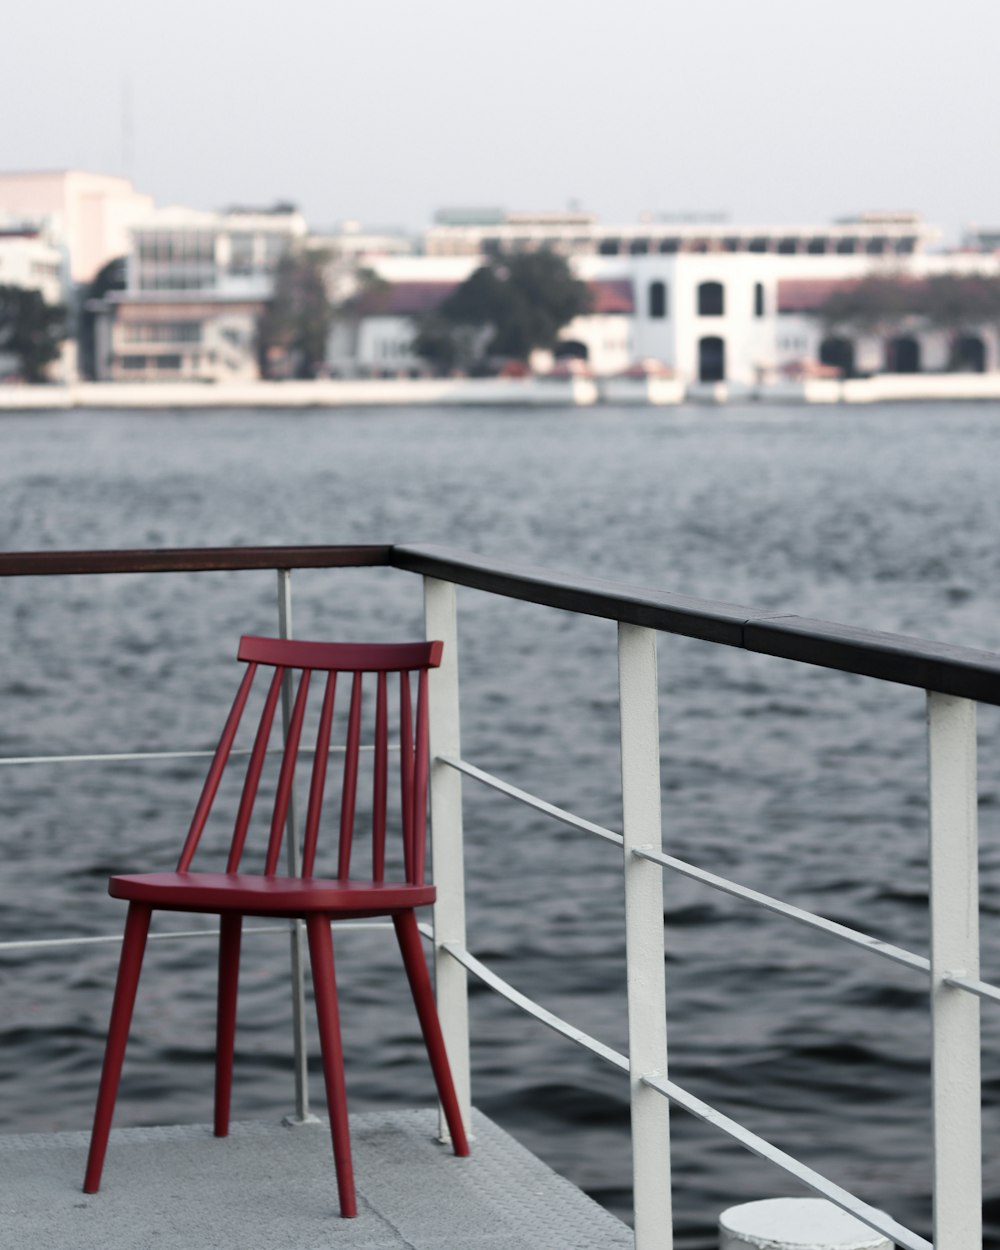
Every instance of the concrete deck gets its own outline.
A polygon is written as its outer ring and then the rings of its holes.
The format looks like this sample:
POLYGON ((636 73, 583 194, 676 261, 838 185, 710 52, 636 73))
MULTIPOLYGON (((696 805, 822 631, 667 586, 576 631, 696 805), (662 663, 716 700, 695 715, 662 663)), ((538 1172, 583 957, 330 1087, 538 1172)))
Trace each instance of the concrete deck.
POLYGON ((80 1191, 89 1134, 71 1133, 0 1136, 0 1246, 5 1250, 339 1250, 614 1250, 632 1248, 632 1231, 551 1170, 480 1113, 474 1115, 471 1159, 458 1159, 436 1141, 437 1115, 431 1110, 365 1114, 350 1117, 359 1211, 354 1221, 339 1216, 327 1123, 290 1128, 274 1123, 235 1123, 228 1139, 216 1140, 207 1125, 113 1130, 100 1194, 89 1196, 80 1191))

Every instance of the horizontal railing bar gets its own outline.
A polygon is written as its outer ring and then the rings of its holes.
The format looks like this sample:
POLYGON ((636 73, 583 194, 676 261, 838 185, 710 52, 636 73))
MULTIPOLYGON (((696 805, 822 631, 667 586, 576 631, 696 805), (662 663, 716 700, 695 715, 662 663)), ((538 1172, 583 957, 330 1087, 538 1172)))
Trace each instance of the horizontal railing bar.
MULTIPOLYGON (((446 942, 442 947, 445 952, 460 963, 492 989, 513 1004, 551 1029, 582 1046, 614 1066, 626 1072, 629 1066, 627 1057, 552 1013, 520 992, 463 948, 446 942)), ((429 932, 429 926, 420 925, 422 931, 429 932)))
MULTIPOLYGON (((37 939, 0 942, 0 952, 23 949, 56 948, 83 945, 122 943, 123 934, 114 935, 84 936, 54 939, 37 939)), ((209 929, 148 934, 148 941, 161 941, 218 936, 220 931, 217 927, 209 929)), ((364 930, 391 929, 392 925, 387 922, 335 921, 338 932, 348 929, 364 930)), ((288 934, 288 926, 276 925, 250 926, 242 928, 243 934, 262 933, 288 934)))
POLYGON ((441 762, 490 787, 569 826, 593 833, 620 846, 623 842, 622 835, 595 823, 588 821, 516 787, 485 771, 463 760, 451 757, 439 756, 441 762))
POLYGON ((671 856, 656 851, 636 850, 635 855, 672 869, 683 875, 738 898, 754 903, 766 909, 850 942, 893 961, 929 974, 930 966, 928 959, 853 929, 724 878, 671 856))
MULTIPOLYGON (((833 1182, 664 1077, 649 1076, 642 1078, 644 1083, 664 1095, 678 1106, 722 1131, 753 1153, 777 1165, 814 1191, 820 1193, 879 1232, 893 1239, 902 1250, 933 1250, 932 1244, 870 1206, 833 1182)), ((629 1062, 627 1057, 567 1022, 517 990, 465 949, 446 942, 441 948, 502 997, 554 1031, 592 1052, 621 1071, 628 1072, 629 1062)), ((428 937, 432 936, 430 925, 420 924, 420 930, 428 937)))
POLYGON ((389 562, 395 567, 523 601, 637 625, 786 659, 1000 705, 1000 654, 782 613, 652 590, 643 587, 554 572, 529 566, 507 564, 443 546, 394 545, 389 562))
MULTIPOLYGON (((7 766, 65 763, 98 762, 133 762, 145 760, 159 760, 213 758, 215 750, 178 750, 174 751, 150 751, 119 753, 56 755, 12 757, 0 757, 0 767, 7 766)), ((249 756, 251 752, 250 748, 231 749, 230 757, 249 756)), ((297 753, 301 756, 315 755, 315 747, 302 746, 297 753)), ((346 746, 331 745, 330 755, 346 753, 346 746)), ((281 754, 285 751, 282 745, 267 748, 267 754, 281 754)), ((374 752, 373 744, 361 744, 358 749, 362 753, 374 752)), ((387 745, 390 751, 399 751, 399 743, 391 743, 387 745)))
POLYGON ((34 576, 80 574, 195 572, 282 568, 286 569, 383 566, 390 563, 391 545, 231 547, 12 552, 0 553, 0 576, 34 576))
POLYGON ((1000 705, 1000 654, 818 620, 586 577, 571 576, 529 566, 506 564, 442 546, 393 545, 192 548, 0 553, 0 576, 32 576, 78 574, 188 572, 250 569, 390 566, 541 605, 633 624, 782 658, 1000 705))
POLYGON ((752 1153, 774 1164, 881 1234, 891 1239, 900 1250, 934 1250, 931 1243, 885 1214, 872 1207, 838 1185, 688 1092, 667 1078, 660 1076, 647 1076, 642 1078, 644 1084, 656 1090, 679 1107, 730 1136, 752 1153))
POLYGON ((990 1001, 1000 1002, 1000 988, 975 978, 954 975, 947 975, 942 978, 944 983, 955 988, 961 989, 990 1001))

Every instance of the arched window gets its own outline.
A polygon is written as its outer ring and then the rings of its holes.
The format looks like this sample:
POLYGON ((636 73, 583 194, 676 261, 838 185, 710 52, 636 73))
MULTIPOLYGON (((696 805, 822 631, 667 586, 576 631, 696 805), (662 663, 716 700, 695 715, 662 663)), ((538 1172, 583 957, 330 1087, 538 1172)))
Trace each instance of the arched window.
POLYGON ((567 339, 558 341, 553 352, 555 360, 574 360, 589 361, 589 350, 586 344, 578 340, 567 339))
POLYGON ((886 352, 886 370, 893 373, 906 374, 915 374, 921 372, 921 351, 919 342, 911 336, 901 336, 892 339, 888 342, 886 352))
POLYGON ((648 314, 650 319, 664 319, 667 315, 667 293, 666 284, 662 281, 657 280, 650 283, 648 293, 648 314))
POLYGON ((725 345, 722 338, 715 336, 708 336, 699 340, 699 382, 716 382, 725 380, 725 345))
POLYGON ((765 296, 763 283, 757 281, 754 288, 754 316, 761 319, 765 314, 765 296))
POLYGON ((699 284, 697 291, 697 311, 700 316, 719 316, 724 315, 724 291, 723 286, 720 282, 710 281, 699 284))
POLYGON ((855 353, 853 341, 843 337, 828 337, 821 341, 819 352, 820 363, 838 368, 841 372, 842 377, 852 377, 855 370, 855 353))
POLYGON ((972 334, 966 334, 957 338, 952 347, 950 366, 951 370, 962 372, 986 372, 986 354, 985 343, 980 336, 972 334))

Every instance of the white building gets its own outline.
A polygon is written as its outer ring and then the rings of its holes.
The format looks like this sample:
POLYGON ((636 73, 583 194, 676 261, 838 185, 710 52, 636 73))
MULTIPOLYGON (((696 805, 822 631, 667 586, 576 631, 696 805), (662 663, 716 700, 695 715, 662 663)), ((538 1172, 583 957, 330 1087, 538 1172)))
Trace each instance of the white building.
POLYGON ((69 276, 74 283, 88 283, 106 262, 127 253, 130 229, 153 211, 153 198, 135 191, 129 179, 77 170, 48 171, 0 172, 0 212, 47 230, 53 240, 64 246, 69 257, 69 276))
MULTIPOLYGON (((897 330, 892 339, 825 337, 816 313, 824 299, 841 284, 853 283, 874 272, 919 279, 938 273, 999 273, 998 255, 984 252, 930 253, 926 248, 941 236, 912 213, 868 213, 827 225, 792 227, 735 226, 725 222, 643 222, 627 226, 602 224, 586 213, 508 214, 488 211, 441 215, 425 236, 422 257, 374 259, 370 265, 384 285, 363 303, 356 324, 338 327, 331 339, 330 365, 335 372, 388 374, 418 371, 422 364, 412 353, 416 317, 430 310, 486 259, 525 250, 550 249, 567 257, 578 276, 592 287, 593 311, 563 329, 564 354, 585 358, 596 375, 618 374, 637 362, 652 362, 688 383, 725 381, 752 386, 818 371, 870 372, 944 369, 952 347, 946 334, 915 323, 897 330)), ((1000 343, 994 328, 983 327, 959 345, 964 368, 1000 369, 1000 343)))
POLYGON ((9 285, 38 291, 47 304, 56 305, 65 303, 68 281, 68 260, 65 249, 54 242, 46 228, 0 215, 0 285, 9 285))
MULTIPOLYGON (((68 256, 65 247, 53 241, 50 223, 26 222, 16 215, 0 213, 0 286, 8 286, 37 291, 45 303, 51 306, 68 306, 70 292, 68 256)), ((62 345, 59 358, 48 367, 47 373, 53 380, 68 381, 75 377, 75 344, 67 339, 62 345)), ((12 353, 0 352, 0 381, 19 380, 20 362, 12 353)))
POLYGON ((159 380, 244 381, 257 377, 255 337, 257 320, 272 292, 275 269, 281 257, 306 237, 306 224, 299 211, 280 205, 273 210, 234 210, 220 214, 172 207, 158 211, 132 230, 126 270, 126 290, 109 294, 98 340, 98 377, 110 380, 159 380))

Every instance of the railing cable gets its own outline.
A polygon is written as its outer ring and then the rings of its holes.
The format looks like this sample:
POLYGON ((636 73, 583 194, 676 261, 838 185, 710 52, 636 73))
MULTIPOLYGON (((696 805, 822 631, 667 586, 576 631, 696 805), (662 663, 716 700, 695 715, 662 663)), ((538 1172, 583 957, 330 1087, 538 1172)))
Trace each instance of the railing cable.
MULTIPOLYGON (((650 850, 635 850, 634 855, 659 864, 701 883, 852 943, 891 960, 925 973, 929 973, 929 961, 923 957, 735 882, 672 856, 650 850)), ((622 835, 598 824, 584 819, 524 791, 465 761, 448 757, 440 757, 442 762, 485 785, 569 826, 593 833, 618 845, 622 844, 622 835)), ((960 988, 972 989, 971 985, 964 985, 960 988)), ((1000 998, 999 990, 992 996, 1000 998)))
MULTIPOLYGON (((934 1250, 931 1243, 843 1188, 663 1076, 651 1074, 642 1078, 643 1083, 666 1097, 680 1108, 719 1129, 752 1153, 774 1164, 864 1223, 894 1241, 901 1250, 934 1250)), ((445 942, 441 948, 491 989, 549 1028, 593 1053, 621 1071, 629 1072, 629 1058, 564 1020, 522 993, 463 948, 445 942)), ((432 928, 422 923, 419 928, 426 937, 432 938, 432 928)))

